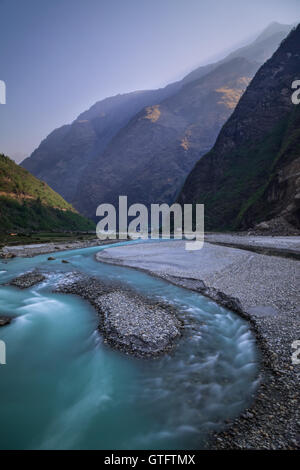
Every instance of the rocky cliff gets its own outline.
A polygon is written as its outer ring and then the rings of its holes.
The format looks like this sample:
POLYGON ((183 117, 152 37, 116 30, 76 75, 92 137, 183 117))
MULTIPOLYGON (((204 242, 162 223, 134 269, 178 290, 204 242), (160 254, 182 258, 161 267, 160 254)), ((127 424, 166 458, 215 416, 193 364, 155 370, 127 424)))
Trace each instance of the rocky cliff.
POLYGON ((212 150, 200 159, 188 177, 178 199, 182 203, 205 203, 206 230, 244 228, 255 225, 260 222, 280 217, 299 227, 300 157, 299 107, 291 102, 292 91, 291 86, 293 81, 300 78, 300 25, 297 26, 282 43, 272 57, 260 68, 244 94, 234 112, 223 128, 212 150))

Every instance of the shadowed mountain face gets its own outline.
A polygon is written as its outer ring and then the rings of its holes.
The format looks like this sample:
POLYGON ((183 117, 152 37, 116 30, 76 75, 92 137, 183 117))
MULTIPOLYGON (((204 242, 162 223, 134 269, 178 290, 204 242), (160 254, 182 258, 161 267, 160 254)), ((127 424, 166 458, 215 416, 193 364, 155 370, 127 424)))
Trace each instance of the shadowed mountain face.
POLYGON ((98 160, 93 160, 86 170, 81 181, 74 203, 82 212, 93 216, 99 203, 104 202, 117 204, 119 195, 127 195, 129 204, 139 202, 148 206, 152 203, 173 202, 189 171, 200 157, 211 148, 223 124, 232 112, 258 66, 243 59, 235 59, 222 65, 206 76, 183 87, 180 92, 156 105, 145 108, 137 115, 117 134, 98 160))
POLYGON ((228 229, 252 226, 259 222, 279 217, 283 217, 295 226, 300 227, 299 200, 300 202, 300 106, 293 104, 291 99, 292 91, 291 86, 293 81, 300 78, 300 24, 281 45, 274 55, 259 70, 231 116, 222 130, 213 149, 199 161, 188 177, 178 199, 180 203, 205 203, 206 229, 228 229))
POLYGON ((115 201, 118 195, 127 194, 133 201, 146 202, 171 202, 181 187, 186 176, 200 156, 211 148, 220 129, 235 107, 247 84, 258 68, 273 52, 286 34, 288 26, 280 25, 276 29, 270 27, 253 43, 231 54, 222 61, 199 68, 179 82, 170 85, 163 89, 137 92, 111 97, 97 103, 77 118, 72 124, 64 126, 52 132, 22 165, 39 178, 45 181, 84 214, 94 217, 96 208, 100 203, 115 201))
POLYGON ((276 150, 275 157, 268 180, 254 195, 249 204, 247 204, 239 219, 239 225, 243 228, 251 227, 257 223, 282 217, 293 226, 300 229, 300 105, 297 105, 272 134, 269 138, 271 142, 276 142, 277 137, 279 144, 276 150))
POLYGON ((45 183, 37 179, 26 170, 22 168, 6 156, 0 154, 0 232, 13 229, 32 230, 91 230, 94 228, 94 224, 77 213, 72 206, 63 199, 60 195, 56 193, 45 183))
POLYGON ((81 114, 72 124, 63 126, 53 131, 40 145, 29 158, 23 161, 22 166, 39 178, 45 181, 71 203, 74 198, 80 178, 84 173, 89 162, 102 152, 115 134, 138 112, 145 106, 150 105, 165 98, 179 86, 175 83, 166 88, 153 91, 142 91, 119 95, 106 99, 95 104, 87 111, 81 114))

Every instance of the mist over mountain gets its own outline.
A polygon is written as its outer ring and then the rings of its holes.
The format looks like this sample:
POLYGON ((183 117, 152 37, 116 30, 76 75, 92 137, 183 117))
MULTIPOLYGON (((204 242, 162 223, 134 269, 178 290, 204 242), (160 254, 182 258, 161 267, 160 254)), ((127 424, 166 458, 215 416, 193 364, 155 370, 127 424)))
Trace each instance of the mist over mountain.
POLYGON ((268 59, 269 59, 281 42, 288 34, 292 28, 292 25, 284 25, 279 23, 273 22, 251 43, 245 46, 239 48, 229 54, 218 62, 199 67, 187 75, 183 80, 183 82, 188 82, 200 78, 204 74, 212 70, 218 65, 223 62, 226 62, 238 57, 243 57, 249 60, 262 64, 268 59))
POLYGON ((39 178, 45 181, 78 209, 90 217, 94 217, 97 206, 103 202, 115 201, 119 194, 127 194, 134 201, 149 203, 154 202, 171 202, 176 196, 185 178, 198 159, 212 147, 221 128, 232 112, 250 80, 263 62, 271 56, 287 33, 289 26, 279 25, 275 27, 270 25, 253 43, 238 50, 219 62, 198 68, 182 80, 162 89, 135 92, 108 98, 97 103, 78 117, 73 123, 54 130, 22 164, 26 168, 39 178))
POLYGON ((223 128, 212 150, 201 158, 188 177, 178 199, 179 203, 205 203, 206 230, 226 230, 251 227, 260 222, 269 222, 276 219, 284 220, 300 229, 300 157, 300 108, 291 101, 292 90, 291 86, 293 81, 300 78, 300 24, 283 42, 275 53, 259 70, 239 102, 234 112, 223 128))

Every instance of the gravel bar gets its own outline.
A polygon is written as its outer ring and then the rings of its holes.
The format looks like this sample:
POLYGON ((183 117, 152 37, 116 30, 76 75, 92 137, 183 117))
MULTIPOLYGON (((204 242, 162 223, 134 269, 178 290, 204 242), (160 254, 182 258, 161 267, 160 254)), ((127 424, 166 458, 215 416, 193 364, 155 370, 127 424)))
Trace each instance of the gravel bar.
POLYGON ((175 340, 180 337, 182 324, 178 318, 175 308, 165 303, 152 301, 139 295, 131 290, 123 288, 116 284, 107 284, 95 278, 89 277, 80 273, 71 273, 61 281, 54 292, 65 293, 78 295, 89 301, 96 310, 100 318, 99 329, 107 342, 113 347, 127 353, 146 358, 156 357, 172 349, 175 344, 175 340))
POLYGON ((46 278, 44 275, 36 271, 32 271, 23 274, 13 279, 9 284, 18 288, 23 289, 31 287, 44 281, 46 278))

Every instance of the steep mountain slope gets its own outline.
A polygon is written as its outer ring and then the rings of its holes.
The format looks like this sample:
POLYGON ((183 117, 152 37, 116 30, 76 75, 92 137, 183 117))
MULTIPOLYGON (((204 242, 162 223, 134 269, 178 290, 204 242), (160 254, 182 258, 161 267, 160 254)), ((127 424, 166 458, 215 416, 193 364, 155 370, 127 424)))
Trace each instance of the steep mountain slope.
POLYGON ((271 134, 270 141, 280 140, 280 145, 278 145, 273 165, 270 169, 270 175, 267 182, 255 193, 245 206, 239 215, 238 224, 243 228, 251 227, 258 223, 268 221, 266 228, 269 226, 269 221, 278 218, 284 218, 289 224, 300 229, 300 107, 298 104, 291 112, 281 125, 271 134))
POLYGON ((299 228, 300 158, 299 108, 291 102, 291 85, 293 81, 300 78, 300 24, 289 35, 272 57, 260 69, 244 94, 234 112, 223 128, 212 150, 200 159, 188 177, 178 199, 180 203, 205 203, 206 229, 229 229, 249 226, 276 217, 284 217, 299 228))
POLYGON ((117 204, 118 195, 127 195, 129 203, 139 202, 148 205, 155 202, 163 202, 172 203, 186 176, 199 157, 211 148, 223 124, 230 115, 257 69, 257 65, 249 62, 240 57, 220 66, 209 74, 198 80, 184 86, 178 93, 155 106, 147 107, 131 120, 129 124, 118 133, 102 154, 98 160, 94 160, 87 168, 79 186, 74 205, 83 213, 93 217, 99 204, 105 202, 117 204))
POLYGON ((22 162, 22 166, 27 169, 40 179, 44 180, 70 202, 73 202, 79 180, 89 162, 103 151, 116 133, 137 113, 146 106, 156 103, 173 93, 179 86, 175 83, 163 89, 151 91, 140 91, 111 97, 97 103, 78 117, 72 124, 63 126, 53 131, 40 145, 31 156, 22 162))
MULTIPOLYGON (((106 156, 110 151, 112 166, 120 157, 111 153, 114 147, 119 154, 122 150, 114 141, 124 139, 124 132, 132 132, 131 124, 136 120, 139 113, 151 116, 151 106, 155 106, 154 110, 165 100, 174 96, 174 103, 183 101, 181 97, 187 96, 186 88, 187 84, 200 79, 227 62, 231 62, 238 57, 250 58, 250 62, 255 60, 257 68, 272 54, 285 34, 288 26, 280 25, 275 29, 271 27, 267 28, 261 37, 248 46, 238 50, 221 61, 199 68, 181 81, 170 85, 163 89, 137 92, 111 97, 97 103, 77 118, 72 124, 64 126, 52 132, 22 165, 39 178, 45 181, 78 209, 83 210, 87 214, 95 214, 95 203, 90 201, 90 188, 88 179, 93 173, 100 174, 106 156), (85 190, 89 195, 85 199, 85 190)), ((192 167, 196 160, 194 155, 207 151, 213 144, 218 131, 229 115, 222 112, 220 117, 215 112, 216 122, 210 117, 211 130, 205 135, 204 128, 208 128, 203 119, 198 123, 196 114, 191 105, 191 118, 187 117, 188 111, 187 106, 181 106, 178 111, 170 105, 169 123, 166 108, 158 126, 156 124, 154 140, 158 145, 156 153, 157 165, 167 152, 170 165, 168 173, 164 175, 164 184, 161 192, 158 184, 151 197, 155 200, 171 199, 179 189, 185 176, 192 167), (178 141, 182 141, 181 161, 178 168, 178 141), (174 167, 176 172, 169 181, 168 175, 174 167), (170 161, 169 155, 175 151, 175 162, 170 161), (196 136, 198 131, 204 138, 202 143, 196 136), (189 135, 191 129, 193 138, 189 135), (173 135, 170 130, 174 127, 173 135), (161 126, 164 119, 165 125, 161 126), (159 129, 163 132, 159 135, 159 129), (164 132, 168 127, 168 132, 164 132)), ((153 155, 152 134, 151 126, 143 127, 143 132, 151 131, 143 139, 144 145, 142 149, 140 136, 134 136, 130 143, 132 153, 126 148, 126 152, 130 159, 135 155, 144 162, 148 155, 153 155), (135 149, 134 138, 138 145, 135 149)), ((114 181, 112 168, 106 164, 106 187, 114 181)), ((151 173, 146 167, 145 171, 141 169, 145 176, 140 185, 147 179, 155 184, 151 173)), ((92 184, 93 190, 98 191, 98 186, 94 178, 92 184)), ((231 106, 238 101, 239 91, 231 102, 231 106)), ((201 103, 201 99, 198 100, 194 89, 196 103, 201 103)), ((97 199, 97 205, 104 201, 97 199)), ((130 141, 130 134, 126 137, 130 141)))
POLYGON ((47 184, 40 181, 29 173, 27 170, 23 169, 7 157, 0 153, 0 231, 4 231, 14 229, 39 230, 59 229, 60 230, 86 230, 94 228, 94 224, 77 213, 71 205, 66 202, 63 198, 52 190, 47 184))

